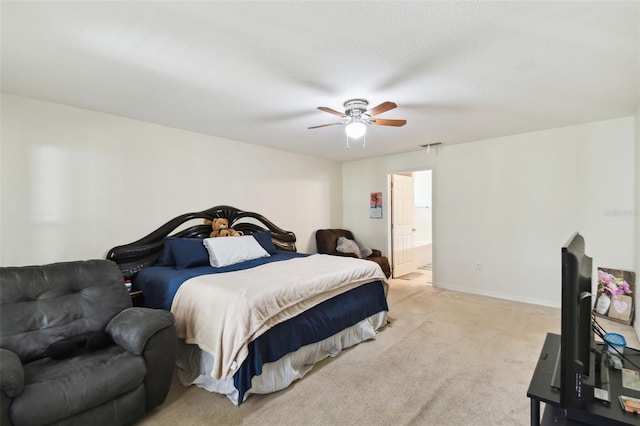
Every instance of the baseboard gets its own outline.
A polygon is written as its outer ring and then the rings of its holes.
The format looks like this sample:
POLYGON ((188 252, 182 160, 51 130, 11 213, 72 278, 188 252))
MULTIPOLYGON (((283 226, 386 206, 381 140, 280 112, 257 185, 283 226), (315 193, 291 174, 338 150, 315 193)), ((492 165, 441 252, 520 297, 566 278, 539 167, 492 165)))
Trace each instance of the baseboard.
POLYGON ((524 299, 508 297, 504 297, 504 293, 497 293, 488 291, 474 290, 467 287, 461 287, 448 283, 444 283, 440 281, 434 281, 433 286, 440 289, 454 291, 471 294, 490 297, 499 299, 512 301, 554 308, 560 308, 560 303, 556 304, 551 304, 547 301, 535 299, 524 299))

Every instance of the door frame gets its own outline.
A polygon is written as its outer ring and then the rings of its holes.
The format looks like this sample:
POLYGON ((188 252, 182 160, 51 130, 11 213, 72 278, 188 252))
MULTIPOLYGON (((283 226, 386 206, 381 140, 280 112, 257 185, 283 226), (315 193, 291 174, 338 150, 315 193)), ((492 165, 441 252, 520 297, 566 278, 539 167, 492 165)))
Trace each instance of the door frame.
POLYGON ((437 230, 436 223, 437 219, 435 202, 436 198, 436 184, 435 186, 436 173, 435 166, 430 167, 421 168, 392 172, 387 172, 387 192, 388 208, 389 214, 386 215, 386 227, 387 253, 389 253, 389 258, 392 271, 394 264, 392 246, 392 218, 393 213, 392 196, 392 175, 411 173, 412 175, 416 172, 427 171, 431 171, 431 214, 432 266, 431 272, 432 276, 432 285, 436 288, 436 249, 437 230))

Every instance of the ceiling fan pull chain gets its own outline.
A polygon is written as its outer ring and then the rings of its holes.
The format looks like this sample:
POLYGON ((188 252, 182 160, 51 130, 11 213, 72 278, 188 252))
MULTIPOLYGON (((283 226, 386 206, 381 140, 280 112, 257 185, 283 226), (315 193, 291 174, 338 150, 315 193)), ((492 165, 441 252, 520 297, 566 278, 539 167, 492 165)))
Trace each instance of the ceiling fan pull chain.
POLYGON ((365 148, 366 144, 366 135, 367 134, 363 135, 363 148, 365 148))
POLYGON ((348 134, 347 136, 346 134, 346 145, 347 149, 350 149, 349 138, 348 134))

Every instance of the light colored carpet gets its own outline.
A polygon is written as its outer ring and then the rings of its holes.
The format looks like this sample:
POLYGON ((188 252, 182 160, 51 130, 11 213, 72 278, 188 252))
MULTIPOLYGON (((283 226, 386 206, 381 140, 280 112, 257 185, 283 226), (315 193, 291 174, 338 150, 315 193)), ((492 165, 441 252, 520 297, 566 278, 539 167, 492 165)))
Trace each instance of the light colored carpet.
MULTIPOLYGON (((138 424, 145 425, 448 425, 529 425, 529 401, 525 395, 547 331, 559 333, 560 325, 559 309, 538 306, 436 289, 425 284, 425 276, 412 281, 390 280, 390 323, 371 341, 365 342, 317 365, 306 377, 284 390, 270 395, 252 395, 238 408, 224 396, 210 393, 197 387, 184 388, 175 380, 165 403, 153 411, 138 424)), ((617 324, 610 330, 605 319, 602 325, 609 331, 623 332, 630 346, 639 347, 633 333, 617 324)))
POLYGON ((414 252, 415 256, 416 262, 418 269, 431 269, 432 263, 432 244, 427 244, 425 245, 417 245, 414 252))
POLYGON ((416 272, 412 272, 401 276, 396 277, 396 279, 407 280, 412 280, 418 278, 422 276, 422 273, 416 272))

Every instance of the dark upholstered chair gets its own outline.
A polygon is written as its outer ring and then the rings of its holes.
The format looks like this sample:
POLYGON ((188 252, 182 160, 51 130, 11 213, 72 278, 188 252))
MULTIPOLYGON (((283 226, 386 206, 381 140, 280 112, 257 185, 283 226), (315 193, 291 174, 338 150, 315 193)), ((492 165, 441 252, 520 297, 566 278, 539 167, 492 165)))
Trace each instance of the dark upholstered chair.
MULTIPOLYGON (((351 253, 344 253, 337 250, 338 238, 343 237, 355 241, 355 239, 351 231, 342 229, 322 229, 316 231, 316 241, 318 253, 340 256, 355 257, 359 257, 355 254, 351 253)), ((372 249, 372 253, 366 259, 377 263, 381 268, 387 278, 391 277, 391 270, 388 258, 381 255, 381 251, 376 249, 372 249)))
POLYGON ((0 267, 0 422, 3 426, 56 424, 75 425, 116 425, 133 423, 148 411, 164 402, 172 380, 177 339, 173 315, 167 311, 133 307, 120 270, 116 264, 107 260, 89 260, 37 266, 0 267))

